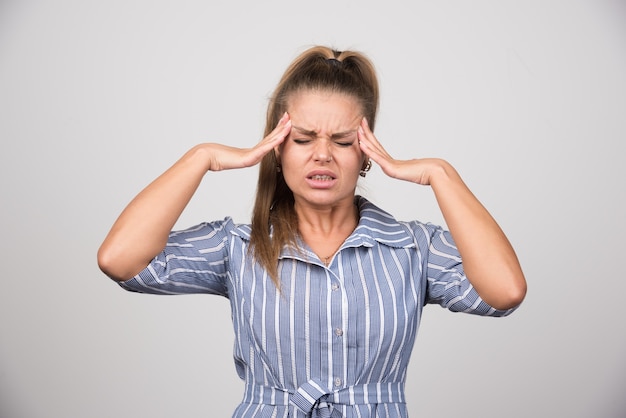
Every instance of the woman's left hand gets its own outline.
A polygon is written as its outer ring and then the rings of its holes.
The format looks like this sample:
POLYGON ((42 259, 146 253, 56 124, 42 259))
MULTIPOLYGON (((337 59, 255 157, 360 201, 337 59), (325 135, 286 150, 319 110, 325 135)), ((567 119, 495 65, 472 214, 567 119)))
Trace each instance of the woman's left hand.
POLYGON ((372 160, 380 166, 384 173, 393 178, 410 181, 423 185, 430 185, 434 193, 443 216, 461 255, 466 275, 484 301, 498 309, 509 309, 520 304, 526 293, 526 282, 517 257, 507 238, 494 219, 467 187, 455 169, 446 160, 431 158, 404 160, 396 160, 387 153, 369 128, 367 121, 363 119, 358 130, 358 137, 361 150, 372 160))
POLYGON ((358 131, 359 146, 366 155, 381 168, 384 173, 392 178, 409 181, 422 185, 431 185, 432 176, 438 171, 441 171, 442 160, 438 159, 430 158, 403 160, 394 159, 383 147, 370 129, 366 118, 363 118, 358 131))

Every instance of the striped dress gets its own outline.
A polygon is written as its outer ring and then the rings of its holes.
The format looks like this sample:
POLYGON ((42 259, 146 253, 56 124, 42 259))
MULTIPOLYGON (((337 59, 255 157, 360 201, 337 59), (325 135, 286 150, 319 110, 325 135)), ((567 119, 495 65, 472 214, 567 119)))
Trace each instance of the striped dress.
POLYGON ((201 224, 183 231, 172 232, 165 249, 137 276, 121 284, 125 289, 144 293, 165 294, 207 293, 225 296, 230 300, 235 336, 234 360, 238 374, 245 382, 244 397, 232 416, 238 418, 283 417, 299 418, 312 417, 377 417, 394 418, 407 417, 404 389, 408 364, 424 305, 433 302, 453 311, 502 317, 513 311, 496 310, 483 301, 466 278, 458 251, 449 233, 438 226, 417 221, 400 222, 362 197, 355 197, 361 214, 359 224, 327 266, 302 242, 300 252, 284 248, 279 260, 280 293, 263 269, 248 256, 250 225, 236 225, 231 219, 201 224))

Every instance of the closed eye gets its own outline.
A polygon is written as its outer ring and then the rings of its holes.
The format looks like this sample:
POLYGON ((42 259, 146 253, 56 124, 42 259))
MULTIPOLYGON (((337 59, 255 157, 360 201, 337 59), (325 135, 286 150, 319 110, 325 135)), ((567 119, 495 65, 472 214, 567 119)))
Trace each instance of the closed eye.
POLYGON ((340 146, 343 147, 348 147, 353 145, 354 143, 354 141, 336 141, 335 143, 340 146))
POLYGON ((356 131, 345 131, 347 132, 337 133, 332 135, 332 139, 337 146, 346 147, 350 147, 355 143, 356 139, 356 131))
POLYGON ((301 145, 310 143, 312 141, 309 139, 298 139, 296 138, 292 140, 297 144, 301 144, 301 145))

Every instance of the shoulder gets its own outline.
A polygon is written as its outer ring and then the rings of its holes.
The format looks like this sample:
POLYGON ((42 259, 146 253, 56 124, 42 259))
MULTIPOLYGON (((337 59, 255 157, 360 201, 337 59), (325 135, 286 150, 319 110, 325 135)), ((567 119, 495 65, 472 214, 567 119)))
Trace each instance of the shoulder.
POLYGON ((250 226, 246 224, 236 224, 231 217, 225 217, 225 219, 200 223, 185 229, 175 230, 170 233, 167 246, 191 246, 198 247, 209 246, 213 247, 219 243, 225 244, 226 242, 230 241, 233 235, 248 239, 250 234, 250 226))
POLYGON ((362 196, 356 196, 356 203, 359 208, 360 214, 360 219, 357 231, 367 234, 377 241, 391 246, 404 247, 411 246, 410 244, 421 246, 430 242, 432 237, 440 233, 445 232, 442 227, 429 223, 425 223, 417 220, 403 221, 397 220, 393 215, 382 209, 362 196))

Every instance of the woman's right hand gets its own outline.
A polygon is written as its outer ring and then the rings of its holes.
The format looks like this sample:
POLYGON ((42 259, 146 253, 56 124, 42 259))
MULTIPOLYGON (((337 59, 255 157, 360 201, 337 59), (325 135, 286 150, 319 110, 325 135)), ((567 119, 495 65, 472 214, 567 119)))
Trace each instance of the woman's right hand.
POLYGON ((282 143, 289 134, 291 127, 291 121, 289 116, 286 112, 279 121, 274 130, 252 148, 237 148, 215 143, 207 144, 202 145, 209 148, 208 163, 208 171, 217 171, 249 167, 258 164, 266 154, 282 143))
POLYGON ((118 217, 98 251, 98 264, 102 271, 115 280, 122 281, 131 278, 145 268, 149 263, 165 246, 171 230, 195 192, 207 171, 216 171, 248 167, 258 164, 266 154, 282 143, 291 130, 291 122, 286 112, 273 131, 253 147, 246 149, 211 143, 197 145, 190 150, 171 167, 151 183, 134 198, 118 217))

